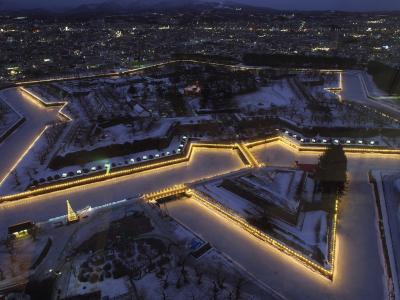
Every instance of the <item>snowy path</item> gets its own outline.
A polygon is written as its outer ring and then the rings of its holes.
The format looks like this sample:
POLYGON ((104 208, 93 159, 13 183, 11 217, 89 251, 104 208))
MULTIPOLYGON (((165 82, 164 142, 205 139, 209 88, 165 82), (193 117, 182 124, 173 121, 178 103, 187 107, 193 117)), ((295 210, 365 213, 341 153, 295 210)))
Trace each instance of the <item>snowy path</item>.
POLYGON ((369 98, 367 94, 369 91, 366 90, 367 86, 366 87, 367 83, 364 84, 365 80, 362 73, 359 71, 349 71, 343 73, 343 90, 340 94, 344 100, 353 101, 359 103, 363 105, 367 105, 394 117, 400 121, 400 108, 398 104, 394 101, 386 100, 373 100, 369 98))
POLYGON ((21 156, 44 128, 47 123, 58 119, 58 112, 57 108, 48 109, 41 106, 28 97, 29 96, 18 91, 18 89, 13 88, 0 92, 1 96, 27 119, 17 130, 8 137, 4 143, 0 144, 0 182, 5 177, 21 156))
MULTIPOLYGON (((177 218, 229 256, 266 284, 270 286, 289 299, 384 299, 384 291, 386 284, 383 277, 382 257, 380 249, 378 232, 376 226, 375 205, 371 188, 368 181, 367 172, 370 168, 390 169, 395 168, 400 160, 399 156, 380 158, 367 155, 349 155, 349 173, 350 181, 349 190, 342 202, 340 210, 338 230, 338 251, 336 272, 333 283, 327 280, 253 237, 238 227, 231 224, 211 211, 196 203, 188 201, 179 201, 171 203, 168 207, 170 214, 177 218)), ((278 144, 257 147, 254 152, 259 161, 268 162, 273 162, 280 165, 292 165, 295 160, 302 162, 313 162, 318 158, 318 154, 298 154, 278 144)))
POLYGON ((174 185, 194 181, 205 177, 228 172, 241 168, 244 166, 236 152, 232 150, 224 150, 194 149, 193 155, 190 162, 148 171, 114 179, 106 182, 101 182, 58 192, 26 199, 15 202, 0 204, 0 236, 5 234, 9 225, 26 220, 43 221, 56 216, 64 215, 66 212, 66 199, 70 200, 71 204, 74 209, 80 209, 86 207, 87 205, 96 206, 134 196, 140 193, 145 193, 159 190, 174 185))

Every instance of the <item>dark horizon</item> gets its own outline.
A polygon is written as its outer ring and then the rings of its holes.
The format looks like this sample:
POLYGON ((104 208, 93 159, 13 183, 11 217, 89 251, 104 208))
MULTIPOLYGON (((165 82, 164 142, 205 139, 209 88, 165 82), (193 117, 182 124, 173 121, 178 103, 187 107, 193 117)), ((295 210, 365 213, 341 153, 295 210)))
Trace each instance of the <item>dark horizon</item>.
POLYGON ((271 0, 267 1, 259 0, 241 0, 229 1, 207 0, 172 0, 168 1, 158 0, 149 1, 137 0, 60 0, 56 1, 50 0, 35 0, 33 4, 31 0, 0 0, 0 10, 38 9, 59 10, 67 10, 85 4, 99 4, 107 2, 117 3, 121 5, 126 5, 139 3, 148 7, 154 6, 156 8, 158 3, 162 2, 170 4, 174 2, 181 4, 185 4, 199 2, 218 2, 237 3, 261 7, 266 7, 279 10, 298 11, 326 11, 333 10, 338 11, 361 12, 396 11, 400 10, 400 1, 394 0, 382 0, 378 2, 375 0, 351 0, 347 1, 343 0, 331 0, 327 1, 309 0, 300 1, 292 0, 271 0))

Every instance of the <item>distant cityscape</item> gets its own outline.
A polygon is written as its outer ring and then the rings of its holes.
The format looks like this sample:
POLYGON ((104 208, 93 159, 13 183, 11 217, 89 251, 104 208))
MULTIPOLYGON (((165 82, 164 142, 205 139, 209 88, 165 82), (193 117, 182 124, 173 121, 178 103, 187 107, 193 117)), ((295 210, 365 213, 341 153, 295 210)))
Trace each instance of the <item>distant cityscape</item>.
POLYGON ((384 15, 378 14, 345 13, 335 12, 309 13, 304 12, 284 13, 255 8, 227 7, 222 8, 210 5, 182 10, 150 11, 134 15, 94 16, 85 17, 81 15, 11 16, 1 16, 0 35, 1 44, 0 71, 0 80, 3 82, 20 80, 26 78, 40 78, 71 74, 83 74, 111 70, 129 69, 142 64, 173 58, 177 55, 197 54, 219 56, 239 62, 243 60, 244 55, 258 53, 313 56, 351 58, 357 66, 365 66, 369 60, 376 60, 395 66, 400 65, 400 30, 398 26, 400 17, 398 13, 384 15))
POLYGON ((227 2, 209 3, 181 0, 167 2, 126 0, 134 5, 125 11, 112 1, 83 5, 63 11, 40 9, 0 12, 0 300, 322 300, 400 300, 400 12, 357 13, 326 11, 280 11, 227 2))

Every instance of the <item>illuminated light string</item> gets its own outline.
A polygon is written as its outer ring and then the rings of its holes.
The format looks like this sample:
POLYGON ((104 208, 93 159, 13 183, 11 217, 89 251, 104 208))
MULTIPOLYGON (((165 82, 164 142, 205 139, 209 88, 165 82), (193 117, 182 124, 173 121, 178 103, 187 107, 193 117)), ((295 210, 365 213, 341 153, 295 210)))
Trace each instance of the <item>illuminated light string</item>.
MULTIPOLYGON (((244 229, 248 232, 266 242, 278 250, 285 252, 287 255, 292 257, 301 262, 314 271, 316 271, 332 281, 333 281, 334 270, 335 262, 336 232, 337 212, 334 213, 332 229, 332 236, 330 244, 331 245, 329 261, 331 266, 332 267, 328 269, 323 267, 299 253, 287 247, 287 246, 261 231, 252 226, 246 221, 242 217, 238 216, 228 209, 224 207, 220 204, 216 204, 215 201, 210 201, 201 196, 196 192, 191 192, 191 196, 202 204, 208 208, 233 221, 244 229)), ((335 208, 337 209, 337 199, 335 208)))
MULTIPOLYGON (((128 70, 123 72, 114 72, 101 75, 104 76, 110 76, 125 75, 147 69, 161 67, 169 64, 182 63, 195 63, 222 66, 241 69, 259 69, 259 67, 253 67, 232 65, 193 60, 173 60, 128 70)), ((53 106, 61 106, 58 113, 65 117, 68 121, 72 121, 73 119, 62 111, 68 103, 67 101, 55 102, 47 102, 36 94, 26 89, 22 85, 50 82, 56 80, 54 79, 47 79, 43 80, 19 82, 15 85, 19 86, 20 90, 28 94, 40 104, 46 107, 53 106)), ((346 148, 345 152, 364 152, 389 153, 393 153, 395 154, 400 153, 400 151, 384 149, 379 150, 375 150, 368 148, 364 149, 360 148, 346 148)), ((303 147, 296 145, 289 145, 300 151, 322 151, 326 150, 326 147, 303 147)), ((252 155, 248 156, 248 151, 243 151, 240 147, 239 149, 246 158, 253 162, 252 165, 260 167, 264 164, 257 163, 256 159, 252 159, 252 155)), ((62 81, 94 77, 100 75, 91 75, 84 77, 66 77, 58 78, 57 81, 62 81)), ((339 72, 339 89, 343 89, 342 79, 342 74, 343 70, 326 70, 332 72, 339 72)), ((268 138, 267 140, 263 140, 245 144, 248 147, 252 147, 260 144, 269 142, 268 138)), ((11 171, 13 170, 26 154, 25 152, 18 160, 11 171)), ((287 142, 280 136, 269 140, 279 139, 282 141, 287 142)), ((10 172, 9 172, 0 183, 1 185, 10 172)), ((298 69, 302 71, 306 69, 298 69)), ((321 72, 326 71, 321 69, 321 72)), ((39 139, 35 139, 36 142, 39 139)))
MULTIPOLYGON (((50 186, 20 193, 8 195, 0 197, 0 202, 14 200, 22 198, 33 195, 40 194, 40 192, 56 191, 58 189, 63 189, 74 186, 80 184, 91 183, 97 180, 104 180, 104 175, 100 175, 78 180, 71 182, 60 184, 55 184, 54 186, 50 186)), ((72 121, 73 119, 64 113, 62 111, 67 104, 68 106, 68 101, 62 102, 57 102, 51 103, 47 102, 36 94, 30 91, 23 87, 19 87, 20 90, 26 93, 39 103, 41 105, 46 107, 53 106, 61 106, 58 113, 65 117, 68 121, 72 121)), ((6 179, 10 174, 17 166, 29 151, 33 147, 43 134, 49 127, 47 124, 42 131, 28 147, 18 159, 17 161, 9 171, 0 182, 0 187, 6 179)), ((225 148, 230 148, 234 145, 214 144, 208 144, 204 143, 202 147, 225 148)), ((190 158, 192 148, 190 148, 190 154, 185 157, 184 160, 171 160, 169 164, 178 163, 190 158)), ((112 173, 114 178, 118 175, 124 175, 129 173, 129 170, 125 170, 112 173)), ((110 175, 111 164, 106 164, 106 176, 110 175)), ((136 172, 141 170, 145 170, 146 166, 136 168, 132 171, 136 172)), ((164 166, 164 164, 156 164, 148 167, 152 168, 164 166)))
MULTIPOLYGON (((159 168, 188 161, 191 158, 193 147, 203 148, 226 149, 240 149, 237 143, 233 144, 201 143, 189 142, 189 149, 184 157, 171 159, 160 162, 155 162, 122 170, 115 171, 108 174, 89 176, 83 178, 62 183, 54 183, 44 187, 39 187, 31 190, 13 194, 11 194, 0 197, 0 202, 16 200, 24 198, 62 190, 72 187, 93 183, 140 172, 159 168)), ((245 153, 251 153, 248 149, 248 147, 279 141, 293 149, 300 151, 307 151, 320 153, 329 148, 326 146, 318 146, 306 145, 302 146, 285 136, 279 136, 277 137, 271 138, 245 144, 246 143, 241 144, 241 147, 245 153)), ((396 149, 358 148, 350 148, 344 145, 344 151, 352 153, 364 153, 395 154, 400 154, 400 149, 396 149)), ((9 173, 13 170, 26 154, 30 150, 40 137, 39 135, 32 144, 28 148, 20 158, 13 168, 9 173)), ((263 164, 259 164, 257 167, 263 166, 263 164)), ((46 130, 48 128, 45 128, 42 133, 46 130)))
POLYGON ((128 75, 134 73, 164 66, 171 64, 182 63, 189 63, 209 65, 225 67, 228 67, 232 69, 245 70, 258 70, 263 69, 263 67, 245 66, 236 65, 219 63, 202 61, 196 60, 187 59, 185 60, 172 60, 164 62, 151 64, 146 66, 130 69, 126 70, 126 71, 105 73, 101 74, 86 75, 80 76, 71 76, 47 79, 26 81, 21 81, 16 83, 16 86, 20 86, 36 84, 45 83, 64 81, 78 80, 89 79, 93 79, 103 77, 107 77, 128 75))
POLYGON ((337 94, 337 92, 341 92, 343 90, 342 77, 342 71, 338 72, 339 74, 339 85, 336 87, 329 87, 323 88, 326 90, 338 95, 339 96, 341 95, 337 94))
MULTIPOLYGON (((248 148, 267 143, 276 141, 280 141, 298 151, 308 151, 321 152, 326 150, 328 146, 321 146, 301 145, 285 136, 279 136, 248 143, 223 144, 207 143, 203 143, 195 144, 190 142, 188 154, 185 157, 152 164, 113 172, 111 177, 110 169, 108 167, 105 175, 89 176, 88 177, 64 183, 57 183, 51 184, 45 187, 39 187, 32 190, 0 197, 0 202, 5 201, 15 200, 34 195, 60 190, 79 185, 93 183, 97 181, 103 181, 109 178, 113 178, 134 173, 179 163, 189 160, 192 152, 192 147, 200 147, 222 149, 238 149, 249 163, 251 167, 261 167, 265 165, 258 162, 254 156, 248 148)), ((359 148, 361 147, 352 148, 345 146, 344 152, 363 153, 400 154, 399 149, 366 148, 359 148)), ((67 102, 48 103, 39 96, 23 87, 19 87, 22 91, 27 93, 45 107, 50 106, 61 106, 58 112, 71 122, 72 118, 62 112, 63 108, 69 103, 67 102)), ((42 131, 28 147, 13 166, 0 183, 0 186, 44 133, 50 126, 46 126, 42 131)), ((174 61, 155 65, 158 66, 180 61, 174 61)))
POLYGON ((68 101, 52 102, 47 102, 43 99, 33 92, 23 87, 19 87, 20 90, 26 93, 39 102, 39 104, 47 108, 50 107, 59 107, 60 105, 60 110, 59 108, 58 113, 62 115, 64 117, 69 121, 73 121, 73 119, 62 111, 68 104, 68 101))
POLYGON ((122 170, 115 171, 108 174, 105 174, 90 176, 83 178, 62 183, 55 183, 44 187, 40 187, 31 190, 13 194, 11 194, 0 197, 0 202, 16 200, 32 196, 63 190, 68 188, 107 180, 122 176, 155 169, 188 161, 191 157, 194 148, 234 149, 234 144, 221 144, 199 143, 197 144, 193 143, 189 143, 189 149, 184 157, 166 160, 161 162, 155 162, 122 170))
POLYGON ((330 92, 334 94, 338 97, 340 103, 344 102, 343 101, 341 93, 343 90, 343 82, 342 75, 343 71, 339 71, 339 86, 337 87, 330 87, 324 88, 325 90, 330 92))
MULTIPOLYGON (((211 144, 213 143, 195 144, 190 141, 189 150, 185 157, 133 168, 126 170, 117 171, 103 175, 99 175, 60 184, 39 188, 35 190, 12 195, 8 195, 0 198, 0 201, 4 201, 21 198, 32 195, 38 194, 41 192, 54 191, 82 184, 91 183, 109 178, 113 178, 142 171, 149 170, 183 162, 188 160, 191 156, 193 147, 199 147, 222 149, 228 149, 237 148, 253 166, 261 166, 255 158, 248 148, 277 141, 280 141, 298 151, 313 151, 320 152, 324 151, 329 147, 319 146, 319 147, 307 145, 303 146, 285 136, 279 136, 243 144, 211 144)), ((330 259, 331 269, 326 269, 289 248, 260 231, 251 226, 241 218, 228 213, 223 209, 193 193, 194 198, 200 201, 208 207, 221 213, 241 225, 248 231, 266 241, 271 245, 277 248, 305 263, 313 269, 333 279, 336 250, 335 251, 338 205, 338 200, 336 200, 335 211, 333 218, 332 234, 330 252, 330 259)), ((158 193, 145 194, 143 198, 152 200, 167 196, 174 195, 185 192, 192 192, 185 186, 177 186, 172 188, 168 188, 158 193)), ((368 148, 352 148, 344 146, 345 152, 363 153, 366 152, 377 154, 400 154, 399 150, 368 148)), ((73 119, 62 112, 63 108, 69 103, 67 102, 48 103, 33 93, 20 86, 20 89, 30 95, 40 103, 45 106, 61 106, 59 113, 64 116, 68 121, 73 119)), ((44 133, 48 126, 46 126, 42 131, 25 151, 10 171, 0 183, 0 186, 8 176, 44 133)), ((120 73, 114 73, 111 75, 122 75, 150 68, 183 61, 173 61, 140 68, 120 73)), ((50 80, 23 82, 17 85, 28 84, 50 82, 55 80, 49 79, 50 80)), ((342 89, 342 73, 340 73, 340 85, 339 89, 342 89)), ((63 81, 76 78, 61 78, 57 80, 63 81)), ((184 62, 190 62, 205 63, 196 61, 187 60, 184 62)), ((239 67, 239 69, 250 69, 246 67, 239 67)), ((218 64, 214 63, 214 65, 224 65, 218 64)))
MULTIPOLYGON (((50 126, 46 125, 37 136, 33 141, 25 150, 20 156, 14 164, 2 179, 0 182, 0 186, 1 186, 10 174, 15 170, 18 165, 26 155, 32 148, 50 126)), ((22 87, 18 88, 29 95, 41 105, 46 107, 50 105, 35 94, 26 89, 22 87)), ((69 103, 67 102, 61 102, 54 105, 57 106, 63 105, 62 106, 59 110, 58 113, 64 116, 67 120, 72 121, 72 118, 62 112, 62 109, 69 103)), ((0 200, 1 202, 1 197, 0 200)))
MULTIPOLYGON (((180 60, 172 60, 164 62, 151 64, 149 65, 131 69, 126 70, 126 71, 97 74, 78 76, 71 76, 55 78, 37 80, 25 81, 16 82, 15 85, 18 86, 31 85, 35 84, 55 82, 76 80, 91 79, 99 78, 104 77, 123 76, 142 71, 160 67, 165 66, 170 64, 183 63, 190 63, 216 66, 227 67, 232 69, 243 70, 261 70, 267 67, 248 66, 227 64, 212 62, 203 61, 190 59, 182 59, 180 60)), ((326 72, 341 73, 344 71, 341 69, 320 69, 320 72, 326 72)), ((311 69, 301 68, 295 68, 292 70, 299 71, 306 71, 311 69)))
MULTIPOLYGON (((359 147, 355 147, 343 145, 344 152, 353 153, 360 153, 383 154, 400 154, 400 149, 395 149, 379 148, 375 146, 359 147)), ((330 146, 324 146, 302 145, 296 141, 293 140, 286 136, 279 136, 279 140, 285 144, 296 150, 301 151, 319 152, 326 151, 330 146)))
POLYGON ((0 187, 8 177, 15 169, 25 156, 31 149, 42 136, 49 126, 47 124, 43 129, 37 136, 34 140, 25 150, 21 155, 10 169, 2 179, 0 182, 0 187))
POLYGON ((317 272, 327 278, 333 281, 333 277, 335 268, 336 256, 336 235, 338 207, 339 201, 336 197, 334 213, 332 219, 332 226, 330 244, 329 260, 330 268, 325 268, 296 251, 288 247, 281 242, 275 239, 254 227, 241 217, 234 213, 233 211, 210 199, 200 196, 198 192, 191 189, 184 185, 174 185, 176 186, 169 187, 156 192, 145 194, 141 197, 147 201, 156 201, 171 196, 186 193, 209 209, 236 223, 237 224, 248 232, 267 243, 276 249, 284 252, 298 261, 305 265, 312 270, 317 272))
POLYGON ((146 201, 156 201, 163 198, 170 196, 181 194, 189 191, 188 187, 185 185, 177 185, 155 192, 144 194, 143 197, 146 201))
POLYGON ((261 167, 262 165, 262 164, 258 162, 254 155, 252 154, 244 143, 238 143, 234 145, 243 155, 250 164, 251 167, 261 167))

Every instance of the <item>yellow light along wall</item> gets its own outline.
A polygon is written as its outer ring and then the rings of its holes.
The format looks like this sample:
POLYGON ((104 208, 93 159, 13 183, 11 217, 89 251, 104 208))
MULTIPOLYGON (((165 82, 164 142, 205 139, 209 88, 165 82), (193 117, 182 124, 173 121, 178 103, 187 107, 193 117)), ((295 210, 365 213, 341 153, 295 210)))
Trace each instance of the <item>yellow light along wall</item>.
MULTIPOLYGON (((12 201, 24 198, 62 190, 77 186, 84 185, 96 182, 103 181, 118 177, 159 168, 188 161, 191 157, 192 153, 194 147, 201 148, 226 149, 238 149, 236 144, 201 143, 196 143, 189 140, 188 149, 183 157, 173 158, 158 162, 157 161, 147 162, 141 165, 114 171, 107 175, 106 174, 96 175, 90 175, 80 179, 76 179, 61 183, 55 182, 44 187, 38 187, 28 191, 7 195, 0 197, 0 203, 6 201, 12 201)), ((244 144, 246 148, 258 145, 270 143, 275 141, 279 141, 290 148, 299 151, 306 151, 322 153, 329 147, 325 146, 301 145, 286 137, 279 136, 250 143, 244 144)), ((352 148, 344 147, 345 152, 354 153, 400 154, 400 149, 391 149, 352 148)), ((28 147, 10 173, 25 155, 33 146, 36 143, 40 136, 28 147)), ((257 165, 262 167, 262 164, 257 165)), ((2 181, 6 180, 4 177, 2 181)), ((41 134, 46 130, 44 129, 41 134)))
POLYGON ((180 163, 189 161, 192 155, 193 148, 232 149, 234 149, 234 145, 230 144, 193 143, 189 141, 188 149, 183 157, 167 159, 159 162, 155 161, 148 162, 135 166, 121 170, 111 171, 109 174, 91 175, 78 179, 72 180, 65 182, 55 182, 43 187, 38 187, 31 190, 13 194, 11 194, 0 197, 0 203, 6 201, 13 201, 25 198, 49 193, 63 190, 74 187, 112 179, 115 178, 132 174, 155 169, 180 163))
POLYGON ((276 249, 295 259, 312 270, 322 275, 332 281, 334 275, 336 259, 336 237, 337 219, 339 200, 335 199, 335 207, 332 222, 331 237, 329 243, 330 247, 329 258, 328 257, 330 268, 326 268, 309 259, 300 253, 288 247, 281 242, 252 226, 246 220, 232 212, 221 204, 217 204, 204 198, 197 192, 190 189, 185 185, 177 185, 152 193, 144 194, 142 198, 147 201, 155 201, 170 196, 185 193, 190 194, 191 197, 209 209, 216 212, 226 218, 232 221, 251 234, 264 241, 276 249))
POLYGON ((192 198, 198 201, 205 206, 234 222, 248 232, 267 243, 276 249, 283 252, 287 255, 292 257, 310 269, 322 275, 332 281, 333 281, 335 258, 336 250, 335 252, 336 242, 336 229, 337 215, 335 212, 332 224, 333 231, 330 244, 332 248, 330 250, 330 258, 329 263, 332 268, 326 268, 309 259, 300 253, 288 248, 287 246, 261 231, 251 225, 241 217, 234 214, 221 205, 218 205, 201 197, 196 191, 191 193, 192 198))

